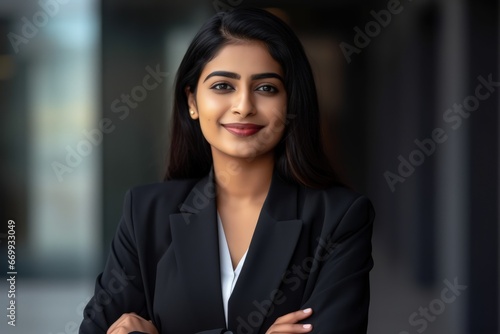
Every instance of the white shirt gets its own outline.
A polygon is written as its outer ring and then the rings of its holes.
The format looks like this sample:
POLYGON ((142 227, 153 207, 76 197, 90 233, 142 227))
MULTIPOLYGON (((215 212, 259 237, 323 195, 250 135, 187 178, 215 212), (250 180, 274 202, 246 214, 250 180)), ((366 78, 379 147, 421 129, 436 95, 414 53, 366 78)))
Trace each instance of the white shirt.
POLYGON ((230 253, 220 217, 218 211, 217 213, 219 246, 220 268, 221 280, 222 294, 225 318, 227 328, 228 324, 228 302, 230 297, 238 278, 245 260, 248 250, 245 253, 240 260, 237 266, 233 271, 233 268, 230 253))

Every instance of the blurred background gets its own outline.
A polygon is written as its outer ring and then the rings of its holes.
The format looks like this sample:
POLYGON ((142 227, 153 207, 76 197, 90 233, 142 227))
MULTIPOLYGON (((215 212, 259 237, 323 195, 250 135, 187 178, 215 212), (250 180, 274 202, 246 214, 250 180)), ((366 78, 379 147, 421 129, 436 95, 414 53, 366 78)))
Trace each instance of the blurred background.
POLYGON ((0 305, 7 315, 7 220, 15 221, 16 245, 16 328, 9 326, 4 314, 0 323, 0 333, 76 334, 83 308, 93 293, 94 278, 101 271, 121 213, 125 191, 135 185, 160 181, 164 173, 173 80, 180 60, 199 26, 212 15, 242 6, 265 7, 288 22, 303 41, 315 72, 323 118, 322 129, 330 158, 346 182, 371 198, 377 212, 373 242, 375 266, 371 274, 372 297, 369 326, 369 334, 411 334, 416 333, 499 334, 499 103, 500 99, 499 42, 499 2, 482 0, 359 1, 355 0, 277 1, 227 0, 194 1, 144 0, 0 0, 0 244, 0 305))

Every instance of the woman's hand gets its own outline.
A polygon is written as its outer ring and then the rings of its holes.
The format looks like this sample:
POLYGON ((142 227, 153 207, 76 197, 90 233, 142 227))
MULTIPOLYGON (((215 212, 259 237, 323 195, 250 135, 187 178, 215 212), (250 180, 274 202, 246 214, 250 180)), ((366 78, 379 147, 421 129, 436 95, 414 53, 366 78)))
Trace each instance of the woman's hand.
POLYGON ((292 312, 278 318, 276 320, 272 326, 266 331, 266 334, 280 333, 281 334, 309 333, 312 329, 312 324, 297 324, 297 322, 302 320, 308 317, 312 314, 312 309, 308 307, 308 309, 292 312))
POLYGON ((128 334, 131 332, 141 332, 149 334, 158 334, 157 330, 151 321, 146 320, 135 313, 125 313, 116 321, 112 325, 108 330, 106 334, 128 334))

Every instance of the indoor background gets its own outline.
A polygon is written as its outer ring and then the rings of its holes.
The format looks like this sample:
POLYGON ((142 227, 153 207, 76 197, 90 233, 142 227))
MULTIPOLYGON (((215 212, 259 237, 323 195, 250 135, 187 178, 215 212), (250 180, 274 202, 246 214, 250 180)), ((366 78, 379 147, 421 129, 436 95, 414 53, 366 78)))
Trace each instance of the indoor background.
POLYGON ((0 333, 75 334, 82 317, 82 308, 92 295, 95 278, 102 269, 121 211, 125 191, 135 185, 161 181, 164 173, 173 82, 177 67, 192 37, 205 20, 216 13, 242 6, 265 7, 288 22, 303 41, 315 73, 322 112, 322 130, 329 156, 345 182, 372 199, 376 212, 373 241, 375 266, 371 274, 370 334, 499 334, 499 120, 500 82, 499 59, 499 2, 479 0, 376 0, 257 1, 247 0, 141 0, 0 0, 0 277, 0 333), (16 328, 7 325, 8 288, 7 241, 9 219, 15 221, 16 249, 16 328), (151 74, 155 84, 146 89, 143 80, 151 74))

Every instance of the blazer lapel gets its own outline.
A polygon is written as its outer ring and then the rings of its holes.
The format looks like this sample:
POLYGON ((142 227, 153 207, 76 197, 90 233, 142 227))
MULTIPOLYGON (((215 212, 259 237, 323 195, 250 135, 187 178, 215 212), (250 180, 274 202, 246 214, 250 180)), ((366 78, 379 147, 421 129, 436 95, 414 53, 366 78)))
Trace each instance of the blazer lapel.
POLYGON ((171 214, 170 219, 172 235, 172 241, 178 262, 179 274, 185 282, 194 313, 199 315, 200 325, 210 328, 226 328, 222 298, 216 213, 215 189, 213 181, 213 169, 209 174, 198 182, 193 188, 180 208, 181 213, 171 214))
POLYGON ((260 214, 242 270, 230 298, 228 316, 230 329, 236 330, 243 322, 252 327, 251 333, 258 333, 264 319, 263 314, 267 314, 273 295, 273 290, 278 289, 294 252, 301 231, 302 221, 297 219, 297 187, 281 180, 275 170, 273 174, 271 186, 260 214), (255 317, 250 315, 259 312, 263 316, 255 317))
MULTIPOLYGON (((249 314, 255 311, 264 312, 255 305, 272 299, 272 291, 278 288, 290 261, 301 231, 302 221, 297 219, 297 187, 282 180, 274 170, 269 192, 263 205, 242 270, 229 300, 228 311, 229 328, 236 330, 239 317, 246 321, 249 314)), ((184 278, 192 305, 202 324, 208 328, 218 328, 225 327, 225 323, 222 299, 216 207, 215 186, 212 167, 208 175, 196 183, 184 202, 180 206, 180 213, 170 215, 173 247, 178 258, 179 274, 184 278)), ((253 333, 258 333, 263 321, 257 323, 252 318, 253 333)), ((264 306, 266 312, 270 305, 264 306)))

